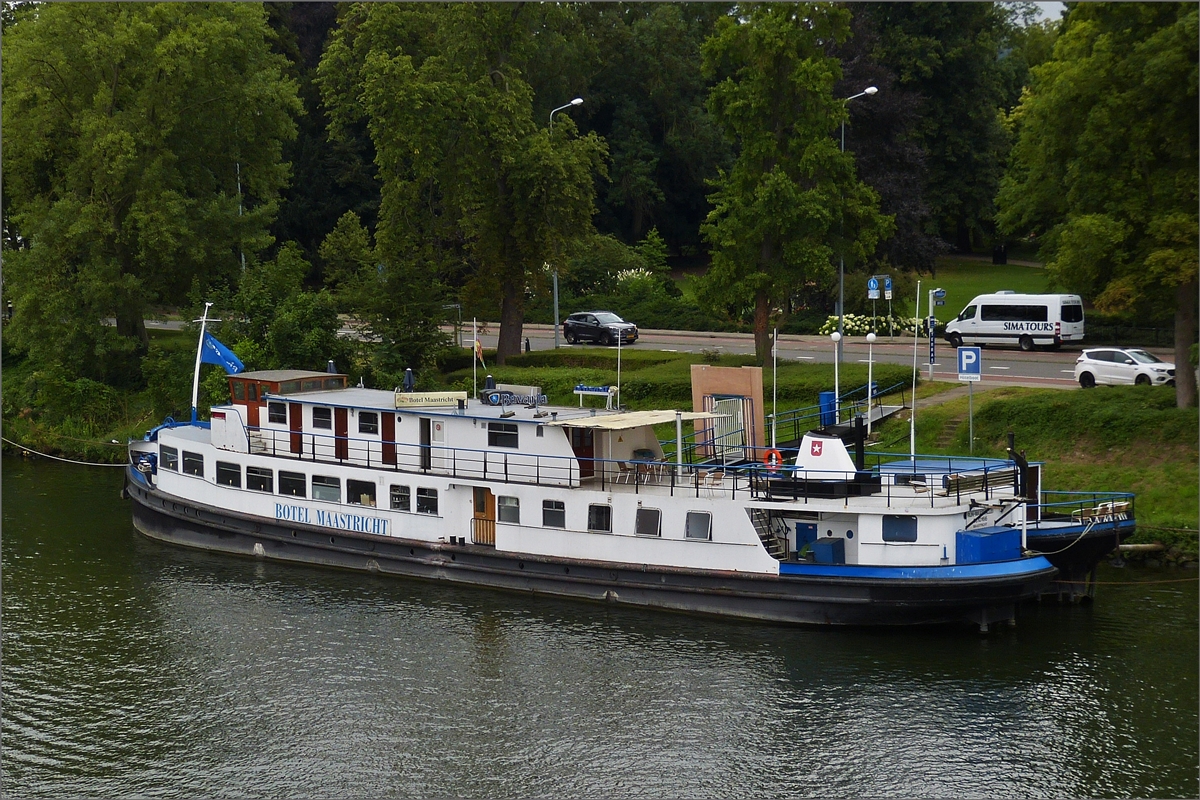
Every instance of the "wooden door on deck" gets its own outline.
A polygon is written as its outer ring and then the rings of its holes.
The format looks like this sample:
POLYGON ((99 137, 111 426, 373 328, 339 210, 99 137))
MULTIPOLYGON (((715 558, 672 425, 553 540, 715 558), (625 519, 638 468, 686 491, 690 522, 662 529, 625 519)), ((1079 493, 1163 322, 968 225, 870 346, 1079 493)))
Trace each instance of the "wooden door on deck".
POLYGON ((290 451, 296 454, 302 454, 303 406, 297 403, 291 403, 289 407, 290 451))
POLYGON ((481 487, 474 487, 473 494, 472 543, 495 546, 496 498, 489 489, 481 487))
POLYGON ((595 456, 594 449, 594 433, 591 429, 581 428, 570 428, 571 445, 574 453, 579 461, 580 473, 581 478, 593 477, 595 468, 594 461, 595 456))
POLYGON ((348 458, 348 413, 346 408, 334 408, 335 459, 344 460, 348 458))
POLYGON ((388 465, 396 465, 397 461, 395 438, 395 433, 396 415, 393 413, 381 412, 382 456, 383 462, 388 465))

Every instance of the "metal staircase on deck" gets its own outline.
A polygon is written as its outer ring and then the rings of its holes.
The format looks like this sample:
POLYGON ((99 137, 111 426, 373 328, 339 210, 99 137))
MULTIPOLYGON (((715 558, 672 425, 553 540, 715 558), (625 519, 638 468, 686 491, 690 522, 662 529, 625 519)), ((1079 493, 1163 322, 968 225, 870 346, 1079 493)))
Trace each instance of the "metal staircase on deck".
POLYGON ((774 558, 778 560, 786 560, 789 553, 788 536, 788 525, 782 518, 772 517, 768 510, 755 508, 747 509, 754 527, 767 552, 774 558))

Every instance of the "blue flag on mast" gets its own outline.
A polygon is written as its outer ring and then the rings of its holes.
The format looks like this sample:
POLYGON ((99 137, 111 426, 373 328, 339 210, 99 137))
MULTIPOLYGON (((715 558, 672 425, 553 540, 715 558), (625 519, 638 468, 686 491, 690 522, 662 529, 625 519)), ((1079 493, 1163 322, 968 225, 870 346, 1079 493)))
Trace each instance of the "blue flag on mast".
POLYGON ((206 332, 202 349, 201 363, 221 365, 228 374, 236 374, 245 370, 244 365, 233 352, 210 333, 206 332))

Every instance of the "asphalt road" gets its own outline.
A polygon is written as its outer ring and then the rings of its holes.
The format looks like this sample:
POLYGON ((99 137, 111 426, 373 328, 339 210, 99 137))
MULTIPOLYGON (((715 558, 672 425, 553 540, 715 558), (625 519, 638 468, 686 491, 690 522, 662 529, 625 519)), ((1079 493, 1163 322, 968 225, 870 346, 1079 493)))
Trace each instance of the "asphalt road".
MULTIPOLYGON (((1064 345, 1060 350, 1025 353, 1014 347, 987 347, 983 349, 983 374, 977 388, 1014 385, 1062 388, 1079 388, 1073 377, 1074 363, 1084 346, 1064 345)), ((635 348, 694 353, 712 349, 731 354, 753 354, 754 346, 752 334, 696 332, 642 329, 635 348)), ((848 337, 843 344, 843 363, 867 363, 869 357, 878 362, 912 365, 914 345, 911 338, 881 336, 871 349, 862 337, 848 337)), ((815 363, 831 363, 835 357, 834 345, 827 336, 807 335, 781 335, 778 357, 782 360, 815 363)), ((935 349, 934 380, 958 382, 954 350, 943 340, 939 340, 935 349)), ((526 323, 522 332, 531 350, 552 349, 555 345, 554 326, 526 323)), ((924 379, 929 377, 928 340, 923 338, 917 341, 917 363, 924 379)), ((480 338, 485 348, 496 348, 498 323, 481 323, 480 338)), ((180 329, 184 323, 177 321, 147 321, 147 328, 180 329)), ((1165 360, 1174 361, 1174 352, 1169 348, 1145 348, 1165 360)), ((471 330, 469 323, 459 331, 462 346, 470 346, 471 330)), ((563 348, 600 346, 589 344, 568 345, 560 335, 559 346, 563 348)), ((340 333, 353 336, 356 330, 345 328, 340 333)), ((444 326, 452 334, 454 326, 444 326)))
MULTIPOLYGON (((1017 347, 986 347, 982 350, 983 374, 977 388, 1014 385, 1066 388, 1079 388, 1073 377, 1074 365, 1083 345, 1065 345, 1058 351, 1021 352, 1017 347)), ((710 349, 732 354, 752 354, 755 350, 751 334, 641 330, 635 348, 694 353, 710 349)), ((848 337, 843 344, 843 363, 867 363, 869 357, 878 362, 912 365, 913 361, 913 339, 882 336, 870 348, 863 337, 848 337)), ((779 359, 813 363, 831 363, 835 357, 834 345, 827 336, 805 335, 780 335, 779 359)), ((939 340, 935 349, 934 380, 958 382, 954 349, 943 340, 939 340)), ((532 350, 552 349, 554 345, 554 326, 526 324, 522 332, 532 350)), ((923 378, 929 378, 928 340, 923 338, 917 341, 917 363, 923 378)), ((490 323, 483 326, 480 338, 485 348, 495 348, 498 325, 490 323)), ((1166 360, 1174 360, 1170 349, 1146 348, 1166 360)), ((463 346, 469 346, 471 332, 468 324, 461 333, 463 346)), ((559 347, 598 347, 591 344, 568 345, 560 335, 559 347)))

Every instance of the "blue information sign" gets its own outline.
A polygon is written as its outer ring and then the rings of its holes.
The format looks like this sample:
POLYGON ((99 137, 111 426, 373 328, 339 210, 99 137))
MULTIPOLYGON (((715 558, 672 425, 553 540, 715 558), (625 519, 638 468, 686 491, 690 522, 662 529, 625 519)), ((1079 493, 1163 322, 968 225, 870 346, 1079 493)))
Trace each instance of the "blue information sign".
POLYGON ((981 380, 982 359, 981 358, 981 347, 964 346, 957 348, 957 355, 958 377, 960 381, 977 382, 981 380))
POLYGON ((884 288, 885 299, 890 300, 892 299, 892 287, 893 289, 892 279, 889 277, 885 277, 884 280, 883 290, 884 288))
POLYGON ((868 299, 875 300, 879 299, 879 282, 875 277, 871 277, 867 282, 868 294, 868 299))

